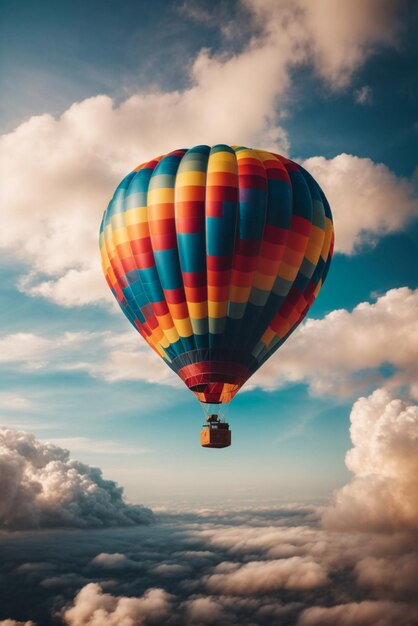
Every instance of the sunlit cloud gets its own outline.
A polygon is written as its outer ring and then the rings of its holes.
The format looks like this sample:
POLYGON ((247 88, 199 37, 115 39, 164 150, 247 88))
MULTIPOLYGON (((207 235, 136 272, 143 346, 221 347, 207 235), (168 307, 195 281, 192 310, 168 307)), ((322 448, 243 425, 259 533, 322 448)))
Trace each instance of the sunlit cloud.
POLYGON ((151 383, 161 383, 176 387, 181 384, 175 376, 147 346, 134 330, 118 335, 107 332, 93 332, 65 333, 58 335, 43 336, 32 333, 13 333, 0 339, 0 364, 27 372, 46 371, 62 371, 85 372, 94 377, 100 377, 110 381, 125 380, 141 380, 151 383))
POLYGON ((407 387, 412 397, 417 398, 418 328, 416 322, 418 314, 418 291, 405 288, 389 290, 373 303, 363 302, 356 306, 352 312, 343 309, 333 311, 320 320, 308 319, 280 349, 255 375, 250 384, 272 390, 290 383, 306 383, 313 394, 321 395, 326 394, 348 396, 383 384, 389 387, 407 387))
POLYGON ((325 525, 329 528, 347 529, 358 529, 371 532, 388 531, 394 532, 411 531, 418 532, 418 406, 393 398, 387 390, 379 389, 367 398, 360 398, 354 405, 350 415, 351 423, 350 432, 354 447, 347 453, 346 460, 347 467, 355 474, 353 480, 336 493, 333 504, 325 511, 323 518, 325 525))
MULTIPOLYGON (((412 398, 418 397, 417 379, 418 343, 416 319, 418 315, 418 291, 405 288, 391 290, 378 298, 374 303, 362 302, 350 312, 344 309, 333 311, 322 319, 308 319, 281 348, 249 381, 247 389, 257 387, 269 391, 294 383, 306 383, 312 393, 318 395, 351 396, 382 384, 389 388, 407 387, 412 398)), ((134 380, 181 388, 183 383, 134 331, 118 334, 107 332, 66 333, 47 337, 30 333, 15 333, 0 339, 0 364, 26 371, 56 371, 79 372, 111 382, 134 380)))
POLYGON ((350 255, 354 254, 366 246, 373 246, 384 236, 404 229, 413 219, 418 217, 418 200, 413 185, 409 180, 396 176, 385 164, 377 164, 368 158, 361 158, 347 154, 341 154, 329 160, 319 156, 311 157, 303 162, 304 167, 316 178, 324 190, 332 207, 336 236, 335 251, 350 255))
POLYGON ((411 607, 404 603, 396 603, 384 600, 376 601, 355 602, 342 604, 331 607, 313 607, 305 610, 297 622, 297 626, 333 626, 337 624, 340 626, 369 626, 372 624, 379 624, 379 626, 410 626, 415 616, 416 607, 411 607))
POLYGON ((266 561, 252 561, 241 565, 226 562, 219 565, 208 579, 207 584, 209 590, 221 593, 229 593, 233 595, 248 595, 274 591, 281 588, 290 589, 312 589, 325 585, 328 581, 326 570, 321 566, 307 559, 295 556, 290 558, 266 561))
POLYGON ((172 609, 171 596, 162 589, 149 589, 141 598, 116 597, 109 594, 104 594, 99 584, 89 583, 78 593, 73 607, 63 611, 63 619, 68 626, 99 626, 99 622, 108 626, 118 626, 122 623, 131 624, 162 624, 168 617, 172 609))

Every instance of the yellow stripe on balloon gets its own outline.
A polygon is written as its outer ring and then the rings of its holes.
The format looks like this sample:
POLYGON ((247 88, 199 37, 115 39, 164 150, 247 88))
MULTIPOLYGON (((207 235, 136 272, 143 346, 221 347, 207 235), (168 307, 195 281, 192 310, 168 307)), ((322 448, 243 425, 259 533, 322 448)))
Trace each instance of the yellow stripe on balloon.
POLYGON ((144 223, 144 222, 148 222, 148 207, 137 207, 126 211, 125 216, 125 225, 127 226, 144 223))

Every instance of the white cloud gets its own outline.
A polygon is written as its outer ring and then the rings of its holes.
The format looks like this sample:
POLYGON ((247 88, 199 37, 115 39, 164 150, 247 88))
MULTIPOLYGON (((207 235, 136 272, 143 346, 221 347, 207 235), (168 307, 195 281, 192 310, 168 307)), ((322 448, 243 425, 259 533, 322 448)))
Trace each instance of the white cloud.
POLYGON ((180 388, 183 384, 173 372, 150 348, 135 332, 118 335, 107 334, 102 338, 102 358, 89 362, 80 362, 72 367, 87 371, 90 375, 100 377, 112 382, 120 380, 143 380, 150 383, 157 383, 180 388), (107 358, 103 357, 105 353, 107 358))
MULTIPOLYGON (((200 534, 210 546, 219 549, 226 549, 230 555, 244 555, 248 553, 261 554, 274 559, 279 559, 285 557, 292 557, 300 554, 300 545, 306 546, 310 542, 315 540, 316 532, 306 527, 297 526, 296 529, 282 526, 269 525, 261 529, 257 523, 253 526, 250 522, 244 523, 229 526, 223 525, 218 527, 213 531, 204 529, 200 534)), ((244 517, 238 513, 236 522, 244 517)))
POLYGON ((306 382, 313 393, 343 395, 366 389, 376 382, 394 387, 408 386, 413 397, 418 397, 418 290, 400 288, 388 291, 374 303, 364 302, 355 307, 351 313, 343 309, 334 311, 320 320, 308 319, 266 364, 256 374, 249 383, 267 389, 275 389, 289 382, 306 382), (385 365, 391 365, 396 370, 389 377, 385 377, 376 370, 385 365))
POLYGON ((32 407, 32 402, 27 398, 23 396, 10 392, 5 392, 0 392, 0 411, 6 411, 17 412, 26 411, 32 407))
MULTIPOLYGON (((158 383, 173 386, 182 386, 181 382, 175 375, 149 347, 135 331, 131 331, 117 335, 106 332, 92 332, 66 333, 46 337, 32 333, 13 333, 0 339, 0 364, 11 366, 30 371, 40 370, 83 371, 94 377, 99 377, 112 382, 120 380, 141 380, 151 383, 158 383)), ((69 441, 68 445, 78 445, 78 450, 86 448, 81 439, 69 441)))
POLYGON ((90 565, 97 566, 104 569, 116 570, 123 569, 141 569, 141 564, 129 558, 125 555, 120 553, 99 553, 90 563, 90 565))
POLYGON ((286 150, 287 143, 282 130, 274 125, 269 112, 274 109, 274 100, 287 84, 286 63, 290 55, 283 46, 284 59, 274 51, 273 43, 262 42, 227 60, 212 56, 204 49, 194 61, 191 77, 192 86, 182 92, 153 92, 134 95, 117 107, 108 96, 97 96, 72 105, 59 119, 46 115, 32 118, 1 139, 2 177, 1 204, 5 207, 13 207, 13 220, 8 213, 7 226, 0 235, 0 247, 10 250, 19 258, 31 264, 32 275, 21 283, 21 288, 33 295, 43 295, 64 306, 92 303, 95 299, 108 299, 107 289, 99 266, 98 243, 98 228, 102 214, 118 181, 137 164, 179 146, 208 142, 255 143, 286 150), (250 81, 255 93, 242 105, 242 87, 250 81), (262 65, 271 80, 257 70, 262 65), (25 185, 21 179, 21 171, 25 171, 25 185), (218 102, 222 92, 222 107, 218 102), (50 277, 42 281, 45 272, 50 277))
MULTIPOLYGON (((0 246, 30 266, 31 274, 19 283, 27 294, 45 297, 63 306, 83 305, 111 299, 100 270, 97 247, 97 231, 102 213, 119 179, 141 161, 180 146, 206 142, 247 143, 286 152, 289 146, 286 134, 277 123, 276 112, 279 98, 287 92, 291 84, 291 69, 299 64, 313 62, 317 72, 334 87, 343 87, 376 45, 393 43, 396 29, 393 3, 377 4, 375 0, 352 3, 309 2, 300 0, 296 3, 250 0, 246 3, 253 21, 254 34, 238 54, 226 51, 216 56, 208 50, 201 50, 190 66, 189 85, 182 90, 164 91, 153 88, 130 97, 119 105, 103 94, 74 104, 57 119, 48 114, 30 118, 0 140, 2 178, 1 205, 7 211, 0 234, 0 246), (250 85, 251 97, 243 97, 250 85)), ((378 234, 384 234, 386 228, 377 228, 378 234)))
POLYGON ((410 594, 413 596, 416 592, 416 582, 418 578, 418 554, 415 552, 399 556, 391 554, 387 558, 370 556, 361 560, 356 564, 355 571, 359 586, 369 589, 374 590, 387 595, 406 595, 410 594))
POLYGON ((244 4, 251 9, 268 31, 278 36, 290 26, 293 31, 297 43, 295 47, 299 54, 303 54, 303 60, 312 63, 316 71, 332 89, 345 88, 349 83, 353 74, 380 45, 396 46, 400 27, 396 17, 398 3, 394 0, 383 3, 378 0, 354 0, 348 3, 343 0, 330 1, 326 0, 295 0, 291 2, 284 0, 245 0, 244 4))
POLYGON ((150 589, 141 597, 118 597, 103 593, 102 588, 96 583, 89 583, 76 595, 73 606, 63 611, 62 617, 67 626, 122 626, 130 626, 152 624, 162 624, 168 618, 171 608, 171 595, 161 589, 150 589))
POLYGON ((142 507, 130 505, 123 500, 123 489, 114 482, 103 478, 100 470, 70 459, 68 451, 54 445, 37 441, 32 434, 1 428, 0 433, 0 527, 9 529, 63 526, 68 527, 102 527, 116 525, 131 525, 150 522, 152 518, 151 510, 142 507))
POLYGON ((187 603, 187 613, 192 624, 211 624, 213 623, 218 624, 225 623, 224 618, 224 614, 222 604, 214 598, 210 597, 200 597, 202 598, 197 598, 187 603))
MULTIPOLYGON (((418 399, 418 327, 416 322, 418 315, 418 292, 405 287, 388 291, 373 303, 363 302, 349 312, 343 309, 334 311, 321 320, 308 319, 266 364, 249 381, 247 389, 257 386, 266 390, 273 390, 290 383, 306 383, 313 394, 351 395, 356 392, 366 391, 377 384, 390 388, 408 387, 411 396, 418 399), (381 369, 388 366, 392 369, 382 373, 381 369)), ((0 338, 0 363, 28 370, 80 371, 113 382, 121 380, 135 380, 182 388, 182 382, 133 330, 117 335, 106 332, 67 333, 46 337, 29 333, 17 333, 0 338)), ((89 444, 80 440, 67 443, 80 449, 89 444)))
POLYGON ((30 333, 13 333, 0 339, 0 363, 19 362, 24 363, 29 369, 36 369, 43 366, 48 355, 51 345, 50 340, 41 336, 30 333))
POLYGON ((0 338, 0 364, 16 363, 20 363, 24 368, 32 370, 41 369, 45 367, 54 360, 64 368, 69 359, 73 358, 80 351, 93 339, 96 334, 82 331, 80 332, 65 332, 60 335, 46 337, 32 333, 19 332, 10 334, 0 338))
POLYGON ((343 153, 329 160, 321 156, 312 157, 302 162, 303 166, 312 174, 322 187, 331 205, 335 227, 335 251, 347 254, 352 254, 358 251, 364 244, 373 245, 384 235, 401 230, 407 225, 410 220, 418 216, 418 200, 412 185, 407 179, 398 177, 389 170, 387 166, 374 163, 371 159, 359 157, 343 153))
POLYGON ((399 4, 394 0, 390 0, 383 3, 379 0, 352 0, 351 2, 322 0, 300 0, 299 4, 305 13, 306 24, 310 35, 311 49, 317 71, 333 88, 339 88, 347 86, 353 74, 373 51, 380 45, 395 45, 399 26, 396 19, 396 11, 399 4))
POLYGON ((334 501, 325 511, 323 521, 327 528, 351 530, 355 529, 371 532, 387 531, 386 532, 418 531, 418 406, 409 404, 397 399, 393 399, 386 390, 379 389, 367 398, 360 398, 354 405, 350 416, 351 424, 350 430, 353 446, 346 456, 347 467, 353 472, 354 476, 352 480, 335 494, 334 501))
MULTIPOLYGON (((258 387, 268 391, 293 383, 306 383, 313 394, 344 396, 366 391, 377 384, 389 389, 408 388, 411 398, 418 398, 417 345, 418 290, 401 288, 389 291, 374 303, 361 303, 351 313, 345 310, 334 311, 321 320, 308 320, 254 376, 247 385, 247 389, 258 387)), ((22 333, 7 336, 0 341, 0 363, 23 370, 78 371, 112 382, 123 380, 135 380, 181 388, 184 384, 143 341, 132 331, 119 335, 108 333, 67 333, 46 338, 38 335, 22 333)), ((108 452, 112 446, 107 441, 94 442, 81 438, 57 438, 54 442, 76 451, 94 450, 98 452, 108 452)), ((21 407, 25 400, 6 393, 5 399, 10 409, 21 407)), ((123 452, 135 454, 144 450, 128 446, 123 452)))
POLYGON ((396 603, 382 600, 380 601, 371 601, 367 600, 359 603, 354 602, 328 607, 312 607, 303 611, 297 623, 297 626, 334 626, 338 623, 338 626, 395 626, 412 626, 414 620, 416 616, 415 611, 416 607, 412 607, 404 603, 396 603))
POLYGON ((207 585, 210 591, 215 591, 235 595, 247 595, 271 592, 281 588, 297 590, 313 589, 324 585, 328 582, 327 571, 319 564, 308 559, 295 556, 290 558, 265 561, 252 561, 242 565, 233 563, 221 564, 207 580, 207 585))
MULTIPOLYGON (((353 447, 346 455, 346 465, 355 474, 351 481, 336 492, 331 502, 317 513, 321 514, 322 529, 298 525, 291 527, 281 524, 263 526, 257 518, 251 523, 236 525, 239 517, 229 516, 230 523, 204 529, 198 533, 214 553, 223 549, 233 561, 226 561, 217 566, 211 576, 205 580, 211 592, 238 594, 262 593, 266 591, 265 580, 270 584, 269 574, 275 573, 275 564, 282 563, 284 572, 300 571, 310 571, 291 567, 294 562, 308 562, 314 566, 313 587, 323 575, 323 584, 336 585, 334 573, 351 571, 357 587, 363 593, 368 592, 376 601, 363 603, 349 602, 327 607, 312 607, 302 612, 297 625, 302 626, 339 623, 349 625, 381 623, 385 626, 397 623, 397 616, 404 616, 398 623, 408 625, 417 608, 414 602, 418 567, 416 540, 418 527, 418 407, 392 397, 387 390, 379 389, 367 398, 360 398, 354 405, 350 416, 353 447), (255 555, 264 560, 254 561, 255 555)), ((272 522, 270 515, 265 521, 272 522)))
POLYGON ((110 300, 110 293, 107 286, 103 280, 102 273, 98 257, 94 259, 91 254, 84 262, 91 263, 91 267, 84 269, 70 269, 65 271, 63 275, 56 279, 50 279, 39 282, 38 281, 36 272, 18 281, 19 290, 31 296, 39 296, 47 299, 59 305, 67 307, 94 304, 101 301, 108 301, 113 304, 110 300))

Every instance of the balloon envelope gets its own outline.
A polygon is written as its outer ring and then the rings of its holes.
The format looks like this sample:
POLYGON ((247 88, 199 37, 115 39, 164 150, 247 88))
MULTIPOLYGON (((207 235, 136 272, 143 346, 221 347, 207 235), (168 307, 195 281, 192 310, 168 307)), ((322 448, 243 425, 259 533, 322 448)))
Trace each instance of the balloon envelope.
POLYGON ((334 237, 331 211, 324 194, 314 179, 299 165, 281 156, 265 151, 224 145, 202 146, 178 150, 139 165, 121 181, 104 215, 100 231, 100 241, 103 269, 108 284, 126 316, 147 342, 204 403, 228 403, 245 382, 283 343, 303 319, 325 280, 332 254, 334 237))

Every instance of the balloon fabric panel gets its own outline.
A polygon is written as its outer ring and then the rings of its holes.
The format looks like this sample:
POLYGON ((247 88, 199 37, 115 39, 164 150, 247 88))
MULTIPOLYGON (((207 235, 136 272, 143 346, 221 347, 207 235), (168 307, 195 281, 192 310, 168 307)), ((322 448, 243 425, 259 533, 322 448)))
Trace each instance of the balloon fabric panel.
POLYGON ((299 165, 279 155, 261 150, 220 144, 212 147, 203 145, 174 151, 139 166, 121 181, 103 217, 100 232, 100 245, 103 270, 108 284, 125 315, 150 346, 180 377, 203 403, 228 403, 249 377, 279 348, 306 316, 326 277, 332 256, 334 235, 331 211, 325 196, 313 177, 299 165))

